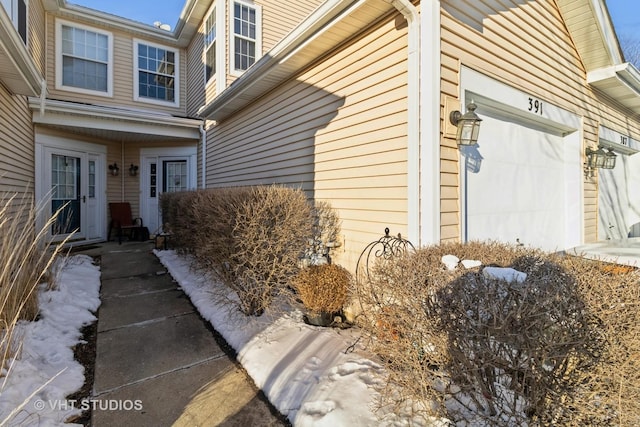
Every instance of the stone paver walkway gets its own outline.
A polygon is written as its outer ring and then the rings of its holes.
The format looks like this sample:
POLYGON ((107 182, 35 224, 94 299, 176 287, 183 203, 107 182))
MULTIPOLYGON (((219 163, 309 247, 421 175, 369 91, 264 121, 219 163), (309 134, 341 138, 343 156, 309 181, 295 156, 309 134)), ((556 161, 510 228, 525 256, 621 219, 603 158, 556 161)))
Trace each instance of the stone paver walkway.
POLYGON ((99 311, 96 364, 92 404, 94 408, 92 419, 92 426, 277 426, 286 425, 286 420, 276 412, 257 389, 240 365, 223 350, 226 344, 199 315, 190 302, 152 252, 152 243, 123 242, 123 244, 107 243, 82 253, 101 256, 102 304, 99 311))

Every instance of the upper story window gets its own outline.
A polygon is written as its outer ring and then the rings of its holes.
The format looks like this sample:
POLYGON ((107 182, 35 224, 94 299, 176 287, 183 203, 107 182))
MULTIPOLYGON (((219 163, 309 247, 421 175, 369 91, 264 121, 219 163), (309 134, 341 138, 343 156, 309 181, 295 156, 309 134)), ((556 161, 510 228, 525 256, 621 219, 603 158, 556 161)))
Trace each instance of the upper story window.
POLYGON ((113 69, 112 46, 112 34, 77 24, 63 21, 56 21, 56 88, 111 97, 113 85, 112 81, 113 69))
POLYGON ((204 44, 205 56, 205 81, 208 81, 216 72, 216 10, 214 6, 205 22, 204 44))
POLYGON ((173 105, 175 106, 179 105, 178 81, 179 76, 178 74, 179 52, 173 49, 138 40, 134 40, 134 100, 141 101, 173 105))
POLYGON ((259 6, 236 1, 233 4, 232 29, 233 27, 231 71, 239 74, 249 68, 258 59, 261 54, 261 10, 259 6))
POLYGON ((0 0, 0 2, 7 13, 25 44, 27 43, 27 14, 28 9, 27 0, 0 0))

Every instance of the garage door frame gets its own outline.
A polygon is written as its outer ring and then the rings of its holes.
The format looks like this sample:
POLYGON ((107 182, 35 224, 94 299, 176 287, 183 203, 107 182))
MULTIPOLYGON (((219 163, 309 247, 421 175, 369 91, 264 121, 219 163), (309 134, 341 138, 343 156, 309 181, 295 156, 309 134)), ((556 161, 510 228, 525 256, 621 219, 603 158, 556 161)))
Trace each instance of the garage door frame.
MULTIPOLYGON (((469 68, 462 66, 461 71, 460 97, 462 106, 474 101, 478 106, 477 113, 482 117, 482 111, 490 111, 517 123, 562 136, 565 147, 565 170, 564 174, 565 196, 565 234, 558 250, 570 248, 581 244, 584 240, 584 218, 583 149, 582 120, 580 116, 556 106, 537 96, 522 91, 469 68)), ((461 233, 461 241, 467 241, 467 209, 465 197, 467 187, 464 170, 466 160, 461 156, 460 167, 461 233)))

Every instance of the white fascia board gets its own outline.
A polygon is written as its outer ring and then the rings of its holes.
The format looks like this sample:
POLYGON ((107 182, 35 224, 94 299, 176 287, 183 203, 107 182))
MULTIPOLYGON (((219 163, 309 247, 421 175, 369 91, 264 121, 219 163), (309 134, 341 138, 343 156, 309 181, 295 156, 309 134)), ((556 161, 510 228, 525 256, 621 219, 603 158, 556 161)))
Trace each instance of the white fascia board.
POLYGON ((22 39, 19 35, 4 8, 0 6, 0 52, 4 53, 4 59, 10 62, 14 72, 21 77, 21 83, 14 83, 1 79, 12 93, 31 96, 39 96, 43 88, 43 83, 44 79, 38 70, 22 39))
POLYGON ((327 29, 344 14, 356 9, 366 2, 366 0, 328 0, 319 7, 297 27, 272 48, 212 101, 198 110, 197 114, 201 117, 206 118, 236 98, 258 81, 259 77, 276 68, 284 62, 327 29))
POLYGON ((162 134, 162 135, 193 139, 199 139, 202 120, 177 117, 138 110, 71 103, 63 101, 45 100, 44 115, 40 111, 40 98, 29 98, 30 109, 34 110, 33 119, 34 123, 45 124, 61 124, 60 117, 64 114, 64 125, 91 128, 125 131, 137 133, 162 134), (127 129, 122 128, 126 122, 131 127, 127 129), (162 129, 162 133, 158 133, 157 129, 162 129))
POLYGON ((600 31, 601 31, 602 39, 608 50, 609 54, 612 59, 614 64, 619 64, 623 62, 623 58, 614 28, 604 0, 591 0, 594 13, 597 20, 600 31))
POLYGON ((596 85, 600 82, 610 79, 614 79, 619 82, 620 85, 623 85, 640 97, 640 71, 633 65, 629 63, 620 64, 591 71, 587 73, 587 83, 594 85, 596 85))

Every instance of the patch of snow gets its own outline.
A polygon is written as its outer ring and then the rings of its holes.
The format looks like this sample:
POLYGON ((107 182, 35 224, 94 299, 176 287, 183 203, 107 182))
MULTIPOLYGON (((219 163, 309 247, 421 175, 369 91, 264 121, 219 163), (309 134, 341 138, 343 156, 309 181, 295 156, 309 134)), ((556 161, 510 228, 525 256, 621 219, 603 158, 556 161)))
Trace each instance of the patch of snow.
POLYGON ((441 262, 445 265, 448 270, 455 270, 459 262, 459 258, 454 255, 448 254, 449 255, 445 255, 441 258, 441 262))
POLYGON ((525 281, 527 274, 519 271, 512 268, 492 267, 486 267, 482 270, 484 277, 490 279, 503 280, 510 283, 516 282, 521 283, 525 281))
POLYGON ((472 260, 464 259, 466 260, 462 260, 461 262, 465 269, 469 269, 481 266, 482 264, 482 262, 478 260, 472 260))
POLYGON ((303 323, 301 310, 291 308, 276 312, 268 310, 260 317, 247 317, 237 311, 230 311, 223 300, 230 296, 215 295, 214 288, 222 289, 221 285, 202 274, 191 270, 188 258, 178 255, 172 251, 155 251, 156 255, 192 301, 198 310, 237 352, 238 361, 242 364, 258 388, 262 389, 272 404, 296 426, 347 426, 414 425, 421 423, 408 415, 404 418, 392 416, 382 421, 377 417, 374 409, 379 396, 372 386, 380 384, 384 379, 384 370, 358 343, 360 335, 356 328, 343 330, 311 326, 303 323))
POLYGON ((64 420, 81 413, 80 409, 65 400, 66 396, 79 390, 84 383, 84 368, 74 358, 72 347, 81 341, 81 328, 97 320, 93 314, 99 308, 100 271, 92 262, 90 257, 82 255, 61 259, 56 282, 56 289, 47 290, 44 284, 39 289, 40 318, 34 322, 21 321, 16 325, 15 336, 22 346, 19 356, 13 360, 7 376, 0 380, 0 422, 5 421, 14 409, 23 405, 22 409, 9 421, 9 425, 32 426, 72 426, 76 424, 64 424, 64 420))

